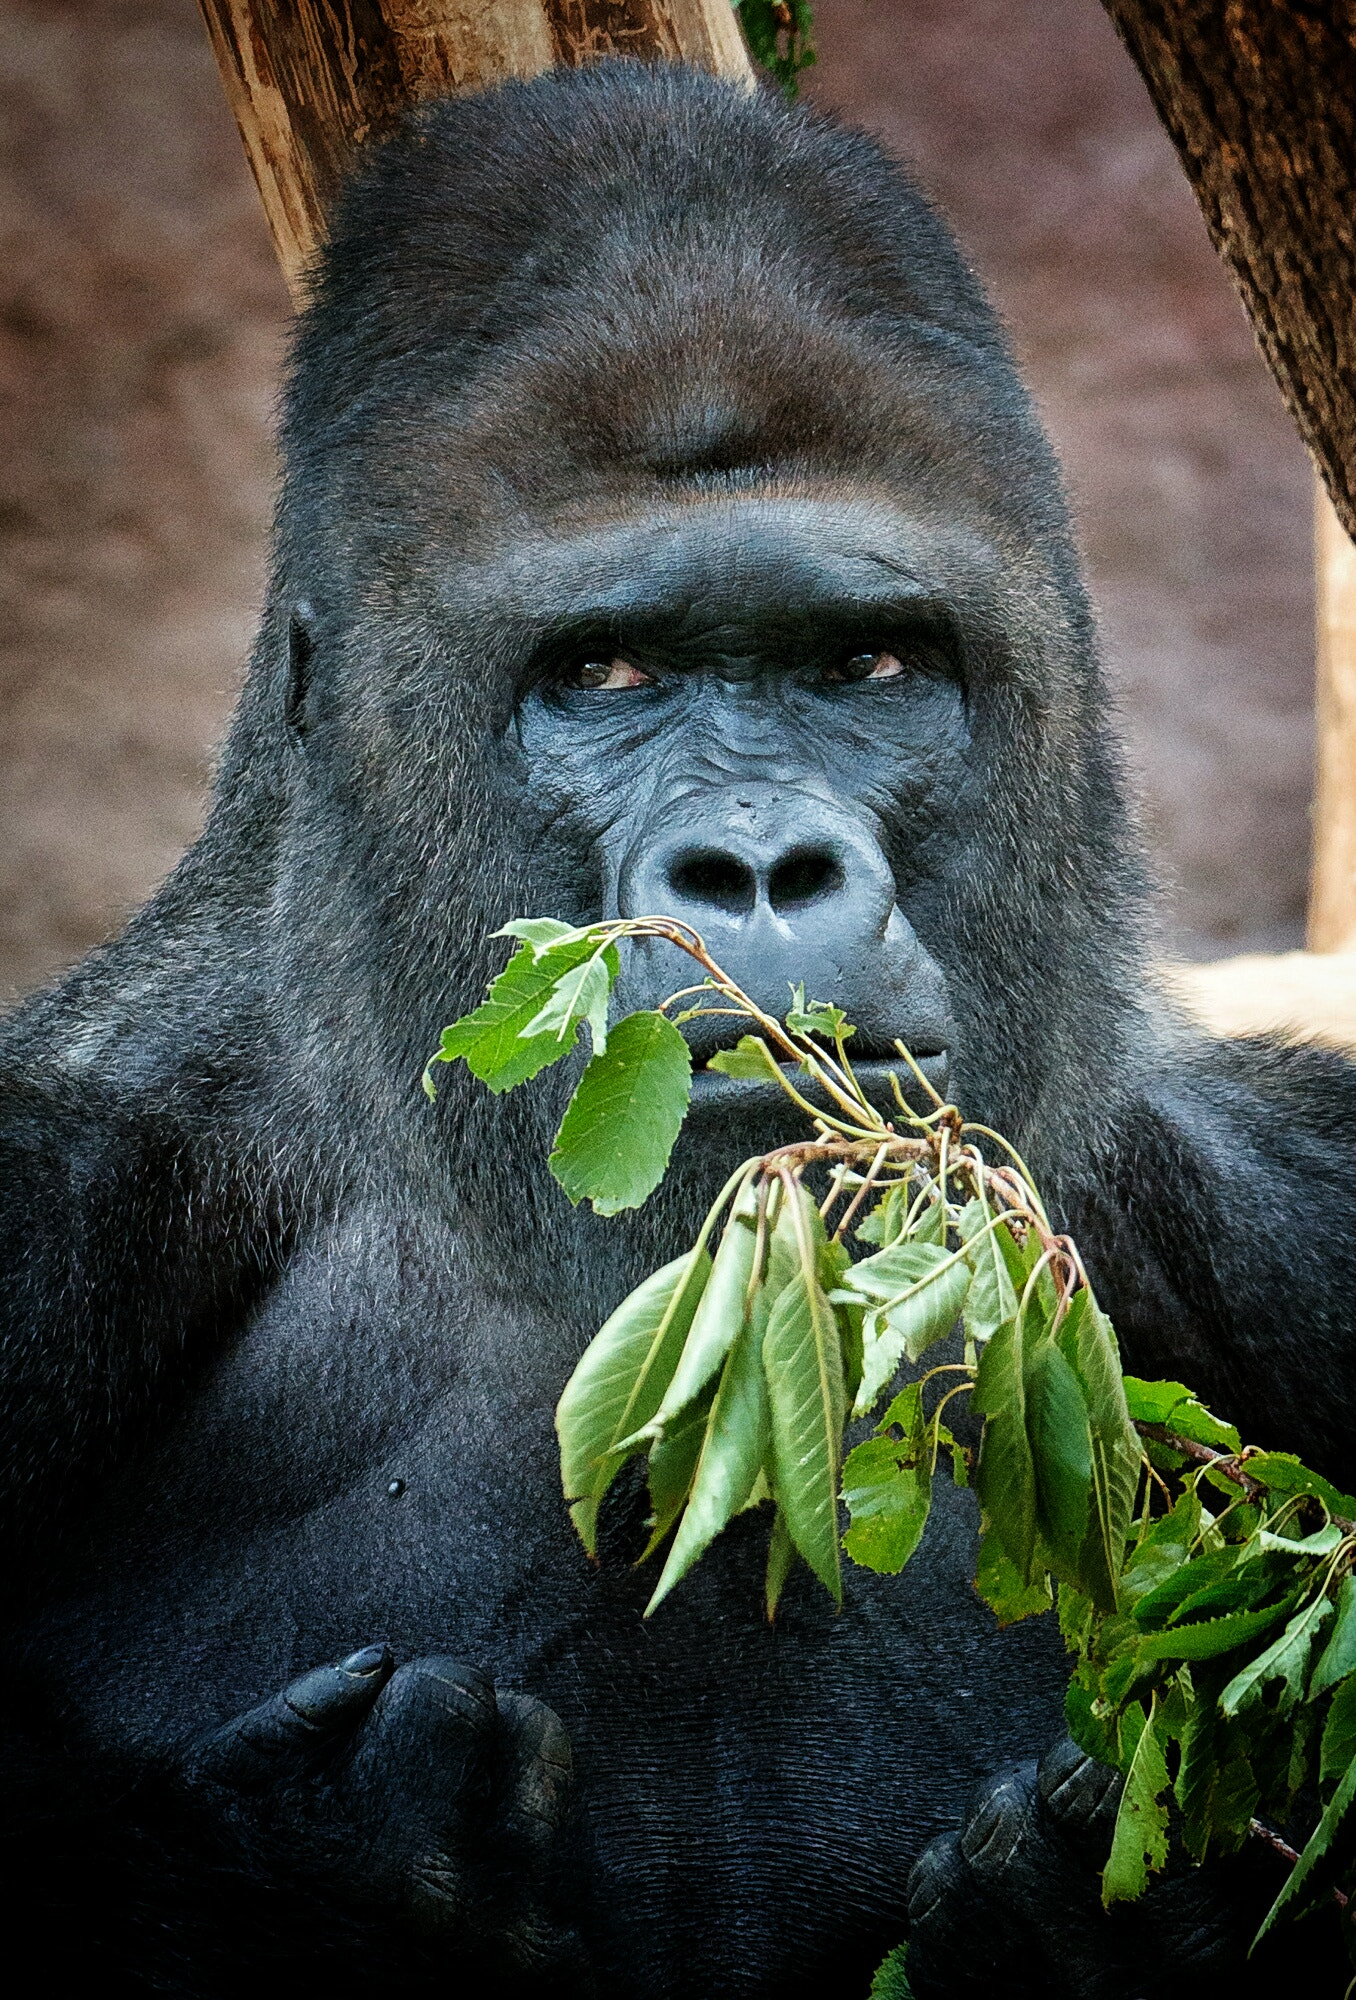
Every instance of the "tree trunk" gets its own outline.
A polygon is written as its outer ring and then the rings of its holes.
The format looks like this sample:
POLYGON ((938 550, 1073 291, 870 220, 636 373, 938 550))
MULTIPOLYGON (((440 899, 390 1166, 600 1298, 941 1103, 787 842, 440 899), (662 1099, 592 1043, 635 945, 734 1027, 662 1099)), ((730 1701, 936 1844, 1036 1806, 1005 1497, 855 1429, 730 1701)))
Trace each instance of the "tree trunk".
POLYGON ((1320 500, 1315 521, 1318 635, 1318 747, 1309 938, 1311 949, 1331 952, 1356 941, 1356 552, 1350 540, 1356 524, 1356 0, 1103 0, 1178 150, 1217 248, 1233 275, 1261 346, 1332 500, 1320 500))
POLYGON ((1356 532, 1356 19, 1356 0, 1103 0, 1178 150, 1217 249, 1231 270, 1261 346, 1349 535, 1356 532))
POLYGON ((290 289, 299 302, 304 295, 306 268, 323 234, 326 209, 361 143, 391 130, 410 103, 612 53, 685 59, 723 74, 748 79, 751 67, 729 0, 199 0, 290 289))

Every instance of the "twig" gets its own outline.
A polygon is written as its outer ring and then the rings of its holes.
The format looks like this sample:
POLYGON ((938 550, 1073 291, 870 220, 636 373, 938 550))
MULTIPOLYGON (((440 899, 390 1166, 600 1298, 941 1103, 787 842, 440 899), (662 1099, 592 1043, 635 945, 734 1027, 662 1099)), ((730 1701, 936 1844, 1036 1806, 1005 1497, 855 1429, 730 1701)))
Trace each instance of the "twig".
MULTIPOLYGON (((1292 1868, 1297 1865, 1301 1857, 1298 1851, 1279 1834, 1258 1819, 1252 1817, 1249 1822, 1249 1834, 1261 1840, 1289 1862, 1292 1868)), ((1348 1895, 1334 1885, 1331 1890, 1332 1898, 1344 1911, 1350 1902, 1348 1895)))

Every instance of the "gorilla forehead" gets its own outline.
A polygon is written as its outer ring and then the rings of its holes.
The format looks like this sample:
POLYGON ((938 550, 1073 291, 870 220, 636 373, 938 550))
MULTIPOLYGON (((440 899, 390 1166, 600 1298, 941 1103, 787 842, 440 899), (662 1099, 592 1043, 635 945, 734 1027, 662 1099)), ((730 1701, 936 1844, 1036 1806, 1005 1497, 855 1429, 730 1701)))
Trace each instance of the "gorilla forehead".
POLYGON ((914 504, 987 519, 1025 540, 1064 533, 1059 480, 995 319, 941 222, 905 174, 866 139, 697 74, 610 63, 429 107, 373 157, 340 204, 312 306, 299 331, 285 421, 294 511, 318 524, 378 517, 382 536, 442 527, 466 544, 516 518, 538 519, 582 496, 608 495, 642 507, 680 482, 779 473, 907 485, 914 504))

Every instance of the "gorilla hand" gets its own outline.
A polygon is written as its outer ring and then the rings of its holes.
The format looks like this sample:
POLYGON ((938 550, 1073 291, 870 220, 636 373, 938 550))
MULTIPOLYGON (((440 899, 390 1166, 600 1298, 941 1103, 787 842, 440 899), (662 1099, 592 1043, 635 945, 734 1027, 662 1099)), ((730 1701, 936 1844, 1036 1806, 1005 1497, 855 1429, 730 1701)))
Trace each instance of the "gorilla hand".
MULTIPOLYGON (((1251 1842, 1246 1853, 1162 1880, 1135 1903, 1101 1907, 1100 1872, 1108 1854, 1123 1781, 1065 1739, 1041 1759, 1008 1770, 975 1788, 958 1832, 937 1838, 924 1852, 910 1874, 908 1976, 916 2000, 999 1992, 1017 2000, 1166 2000, 1166 1996, 1200 1992, 1203 1974, 1241 1972, 1260 1917, 1284 1880, 1268 1851, 1251 1842)), ((1316 1950, 1329 1944, 1326 1935, 1314 1939, 1316 1950)))
POLYGON ((554 1713, 527 1695, 498 1693, 481 1672, 444 1656, 423 1657, 397 1670, 385 1647, 368 1647, 335 1665, 317 1668, 194 1746, 182 1770, 190 1794, 253 1866, 266 1854, 272 1871, 386 1916, 434 1952, 446 1947, 455 1965, 472 1964, 489 1976, 581 1973, 579 1944, 553 1917, 555 1860, 572 1765, 567 1735, 554 1713))

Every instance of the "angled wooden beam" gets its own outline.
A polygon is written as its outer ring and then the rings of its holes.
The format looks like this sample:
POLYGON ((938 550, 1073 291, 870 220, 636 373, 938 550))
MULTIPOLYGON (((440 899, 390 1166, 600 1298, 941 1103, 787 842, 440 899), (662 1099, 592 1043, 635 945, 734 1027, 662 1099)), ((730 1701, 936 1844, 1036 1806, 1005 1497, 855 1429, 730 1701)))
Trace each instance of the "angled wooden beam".
POLYGON ((290 289, 298 302, 304 297, 306 268, 323 236, 327 207, 362 143, 390 131, 412 102, 618 53, 688 61, 743 80, 752 77, 748 56, 729 0, 200 0, 200 5, 290 289))

